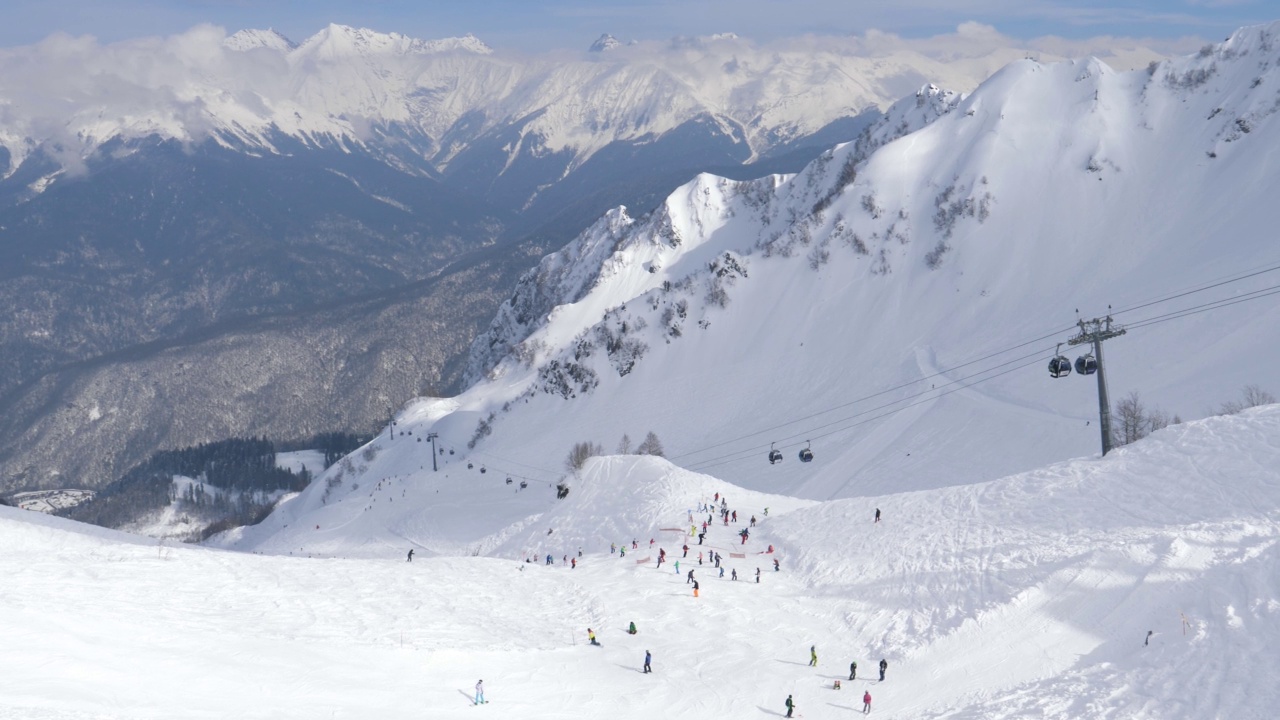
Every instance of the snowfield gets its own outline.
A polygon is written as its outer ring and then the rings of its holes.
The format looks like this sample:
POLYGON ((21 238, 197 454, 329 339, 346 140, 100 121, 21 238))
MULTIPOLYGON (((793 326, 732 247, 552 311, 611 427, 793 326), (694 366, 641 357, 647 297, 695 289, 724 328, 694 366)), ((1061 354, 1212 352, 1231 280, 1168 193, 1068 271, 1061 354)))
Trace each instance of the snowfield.
MULTIPOLYGON (((404 557, 414 538, 378 546, 337 540, 340 529, 305 527, 290 536, 297 546, 349 557, 262 555, 165 544, 0 507, 0 718, 441 718, 486 716, 520 718, 777 717, 792 693, 804 718, 849 717, 870 689, 875 716, 899 718, 1266 718, 1279 706, 1280 558, 1280 405, 1173 426, 1100 459, 1079 459, 994 481, 866 498, 813 502, 747 491, 651 457, 615 456, 588 461, 579 494, 547 508, 538 522, 498 532, 490 547, 497 556, 552 552, 556 565, 499 557, 404 557), (740 522, 712 522, 704 550, 716 548, 740 580, 720 579, 708 562, 681 557, 689 513, 720 492, 740 522), (484 678, 489 706, 473 708, 470 700, 476 680, 484 678), (620 558, 607 546, 633 537, 641 547, 620 558), (736 534, 753 513, 760 522, 744 547, 736 534), (652 536, 673 561, 655 569, 652 536), (702 588, 695 600, 684 573, 691 567, 702 588), (883 657, 889 662, 886 680, 878 683, 874 665, 883 657), (640 674, 645 650, 653 652, 653 675, 640 674), (596 630, 603 647, 586 645, 587 627, 596 630), (581 545, 577 568, 560 563, 581 545), (848 682, 849 662, 858 661, 858 681, 848 682), (811 645, 817 647, 818 667, 808 667, 811 645), (769 544, 782 564, 772 571, 769 544)), ((429 488, 459 518, 485 517, 503 478, 429 488)), ((454 540, 472 543, 475 529, 454 540)))

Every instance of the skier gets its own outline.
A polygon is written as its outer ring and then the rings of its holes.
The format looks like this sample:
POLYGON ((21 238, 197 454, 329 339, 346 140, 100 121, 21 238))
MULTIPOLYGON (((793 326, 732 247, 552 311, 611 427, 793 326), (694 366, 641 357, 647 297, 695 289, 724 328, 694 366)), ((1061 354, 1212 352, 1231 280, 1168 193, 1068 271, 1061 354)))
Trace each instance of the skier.
POLYGON ((689 546, 685 543, 682 547, 683 552, 682 557, 687 557, 688 552, 689 550, 689 546))
POLYGON ((763 516, 767 517, 769 515, 769 511, 768 507, 765 507, 763 511, 763 516))
POLYGON ((875 513, 874 523, 879 523, 881 518, 881 512, 879 508, 876 508, 875 513))
MULTIPOLYGON (((719 578, 723 579, 724 575, 724 570, 726 570, 722 567, 720 568, 719 569, 719 578)), ((735 574, 736 576, 736 572, 735 570, 735 574)))
POLYGON ((852 661, 850 667, 850 673, 849 680, 852 681, 856 679, 856 675, 857 665, 856 661, 852 661))
POLYGON ((629 625, 628 633, 633 635, 637 634, 637 629, 636 625, 633 620, 629 625))
POLYGON ((408 562, 412 562, 413 555, 414 551, 415 550, 411 548, 408 552, 407 560, 408 562))
POLYGON ((879 664, 879 677, 880 681, 884 681, 886 669, 888 664, 886 660, 882 658, 879 664))
POLYGON ((674 564, 674 568, 675 574, 679 574, 679 569, 680 561, 676 560, 674 564))
MULTIPOLYGON (((737 568, 733 569, 731 575, 731 580, 733 581, 737 581, 737 576, 736 569, 737 568)), ((723 570, 722 568, 722 572, 723 574, 723 570)))
POLYGON ((616 552, 617 548, 615 543, 611 543, 611 549, 610 551, 612 555, 616 552))
POLYGON ((693 594, 695 598, 699 597, 699 583, 695 580, 693 583, 693 594))
POLYGON ((705 534, 706 536, 705 529, 704 531, 698 534, 698 539, 699 545, 702 545, 705 539, 705 534))
POLYGON ((474 703, 476 705, 488 702, 484 698, 483 683, 482 679, 477 682, 475 687, 476 693, 474 703))
POLYGON ((721 563, 721 555, 717 552, 714 553, 715 557, 715 565, 718 569, 719 568, 721 563))
POLYGON ((757 522, 756 516, 752 515, 750 519, 750 525, 751 527, 755 527, 757 522))
POLYGON ((690 569, 687 576, 686 584, 691 584, 694 580, 694 570, 690 569))
POLYGON ((757 584, 760 582, 760 569, 758 566, 755 573, 755 580, 757 584))
POLYGON ((868 690, 864 692, 863 700, 864 704, 863 713, 868 715, 871 710, 871 696, 868 690))
POLYGON ((699 551, 698 556, 698 563, 700 567, 703 563, 703 553, 699 551))
POLYGON ((619 550, 619 557, 625 557, 625 546, 622 546, 619 550))
POLYGON ((600 644, 597 640, 594 631, 590 628, 588 628, 589 644, 599 646, 600 644))
POLYGON ((811 648, 811 659, 809 665, 812 666, 816 666, 817 662, 816 645, 812 645, 811 648))
POLYGON ((576 569, 576 559, 578 558, 574 557, 576 558, 571 558, 570 563, 571 561, 571 569, 576 569))
POLYGON ((546 555, 546 560, 545 564, 549 566, 553 564, 553 558, 551 554, 546 555))
POLYGON ((737 521, 737 515, 736 510, 732 512, 732 520, 735 524, 737 521))
POLYGON ((651 673, 651 655, 650 651, 646 650, 643 669, 643 673, 651 673))
POLYGON ((775 571, 779 571, 780 570, 780 566, 778 558, 774 558, 773 562, 775 571))
POLYGON ((788 695, 785 703, 787 710, 785 717, 790 718, 792 717, 793 710, 796 708, 791 695, 788 695))

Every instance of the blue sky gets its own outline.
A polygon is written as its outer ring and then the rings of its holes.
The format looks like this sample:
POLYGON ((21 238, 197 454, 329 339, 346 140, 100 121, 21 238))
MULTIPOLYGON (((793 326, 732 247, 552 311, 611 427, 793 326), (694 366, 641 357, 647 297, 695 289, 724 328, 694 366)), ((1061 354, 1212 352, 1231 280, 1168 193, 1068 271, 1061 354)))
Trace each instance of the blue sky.
POLYGON ((860 34, 872 28, 915 39, 953 31, 960 22, 975 21, 993 26, 1004 35, 1024 39, 1048 35, 1077 39, 1107 35, 1165 39, 1191 37, 1219 41, 1239 26, 1280 19, 1280 0, 686 0, 5 0, 0 5, 0 47, 32 44, 56 32, 93 36, 105 43, 145 36, 176 34, 204 22, 235 29, 273 27, 298 42, 331 22, 430 39, 473 33, 495 48, 528 51, 584 48, 604 31, 623 39, 663 40, 676 36, 731 32, 761 41, 812 33, 828 35, 860 34))

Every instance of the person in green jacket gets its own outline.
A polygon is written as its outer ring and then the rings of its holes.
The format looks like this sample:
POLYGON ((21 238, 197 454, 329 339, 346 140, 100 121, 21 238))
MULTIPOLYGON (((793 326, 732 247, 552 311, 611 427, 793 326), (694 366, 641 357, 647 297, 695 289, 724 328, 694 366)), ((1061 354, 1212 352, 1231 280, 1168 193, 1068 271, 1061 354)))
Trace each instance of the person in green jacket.
POLYGON ((628 633, 633 635, 637 634, 637 630, 636 626, 634 622, 630 622, 629 626, 628 633))

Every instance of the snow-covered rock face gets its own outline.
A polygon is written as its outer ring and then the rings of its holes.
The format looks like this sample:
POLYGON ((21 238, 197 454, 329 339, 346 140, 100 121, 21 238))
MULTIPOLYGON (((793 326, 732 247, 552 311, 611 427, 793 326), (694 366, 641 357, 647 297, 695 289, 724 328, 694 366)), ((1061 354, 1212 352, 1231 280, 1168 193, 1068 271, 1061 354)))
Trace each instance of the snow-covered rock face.
POLYGON ((1172 303, 1145 304, 1274 262, 1270 189, 1280 185, 1280 169, 1267 149, 1280 143, 1280 43, 1271 44, 1279 25, 1244 29, 1223 44, 1141 71, 1118 73, 1093 59, 1053 64, 1015 61, 967 97, 928 86, 895 105, 859 139, 828 152, 799 174, 742 182, 701 175, 641 219, 617 209, 529 273, 472 349, 469 372, 477 384, 459 399, 461 412, 434 425, 453 445, 547 467, 547 427, 565 444, 588 439, 610 448, 622 434, 656 430, 678 462, 761 490, 766 487, 817 498, 978 480, 1097 450, 1096 390, 1081 377, 1052 381, 1043 369, 1056 344, 1073 335, 1075 319, 1114 313, 1117 322, 1140 325, 1106 347, 1112 401, 1136 390, 1149 404, 1183 416, 1202 416, 1252 382, 1268 386, 1280 344, 1278 304, 1266 299, 1142 326, 1140 321, 1265 287, 1267 275, 1172 303), (822 460, 802 469, 778 470, 762 460, 772 440, 791 458, 811 439, 822 460))

